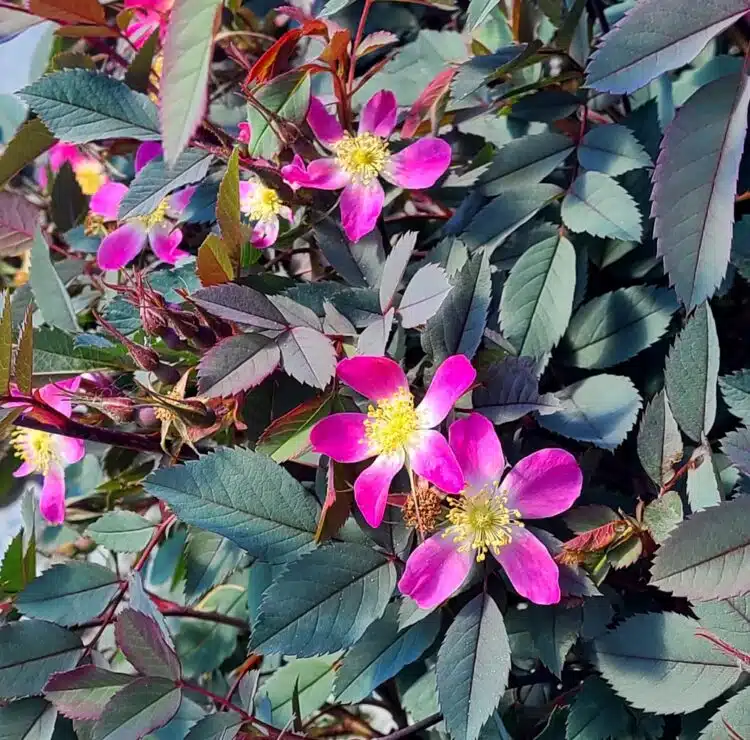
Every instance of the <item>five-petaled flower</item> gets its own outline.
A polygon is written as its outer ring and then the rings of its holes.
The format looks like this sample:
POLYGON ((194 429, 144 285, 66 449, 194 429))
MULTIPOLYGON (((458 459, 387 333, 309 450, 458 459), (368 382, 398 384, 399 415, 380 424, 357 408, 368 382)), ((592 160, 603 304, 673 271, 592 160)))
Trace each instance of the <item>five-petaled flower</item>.
POLYGON ((291 221, 293 217, 291 209, 284 204, 276 190, 267 186, 256 180, 241 181, 239 185, 240 209, 254 224, 250 242, 257 248, 264 248, 273 245, 278 237, 279 229, 279 215, 287 221, 291 221))
POLYGON ((421 608, 432 608, 451 596, 463 584, 475 560, 482 562, 489 552, 500 563, 517 592, 534 603, 548 605, 560 601, 559 573, 557 565, 544 545, 525 528, 521 519, 547 518, 567 510, 579 496, 582 485, 582 472, 574 457, 565 450, 553 448, 540 450, 522 459, 502 478, 506 465, 501 445, 491 421, 475 413, 453 423, 449 430, 450 445, 463 470, 467 485, 458 497, 448 497, 447 527, 418 546, 408 559, 405 571, 399 582, 401 592, 412 597, 421 608))
MULTIPOLYGON (((15 478, 40 473, 43 477, 40 507, 41 512, 45 519, 53 524, 61 524, 65 517, 65 490, 64 467, 82 459, 85 453, 84 443, 80 440, 33 429, 19 428, 12 433, 11 441, 23 464, 13 473, 15 478)), ((78 390, 81 379, 77 377, 72 379, 44 386, 35 391, 35 395, 48 406, 68 418, 72 417, 72 408, 71 395, 78 390)), ((32 410, 32 406, 19 400, 6 403, 5 407, 20 407, 27 413, 32 410)))
POLYGON ((390 91, 379 91, 363 106, 357 135, 346 133, 338 120, 327 112, 320 100, 312 97, 307 120, 317 139, 335 155, 316 160, 306 166, 300 157, 296 156, 291 164, 282 168, 282 176, 292 188, 306 187, 324 190, 343 190, 340 201, 341 220, 344 230, 350 240, 357 241, 373 229, 382 210, 385 196, 379 177, 405 189, 422 189, 431 187, 446 172, 451 160, 451 148, 445 141, 435 137, 425 137, 392 155, 387 142, 395 127, 397 116, 397 105, 395 97, 390 91))
MULTIPOLYGON (((158 258, 169 264, 175 264, 189 253, 178 248, 182 241, 182 231, 174 226, 168 217, 171 212, 177 215, 186 209, 196 187, 187 187, 162 200, 151 213, 130 219, 106 236, 98 247, 97 260, 99 267, 106 270, 121 269, 137 256, 148 242, 158 258)), ((130 189, 122 183, 110 182, 101 187, 90 200, 90 213, 86 223, 88 231, 95 234, 99 229, 105 232, 104 222, 117 220, 120 205, 130 189)), ((161 146, 156 142, 146 142, 136 151, 135 168, 137 174, 149 161, 162 154, 161 146)))
POLYGON ((359 462, 374 457, 375 461, 357 477, 354 486, 355 501, 370 526, 378 526, 383 519, 391 481, 407 462, 411 470, 447 492, 457 493, 464 487, 464 481, 460 466, 443 435, 434 429, 444 420, 457 400, 470 388, 477 374, 465 356, 455 355, 445 360, 437 370, 424 398, 416 408, 405 373, 395 361, 384 357, 358 356, 340 361, 336 370, 338 378, 358 392, 375 402, 366 413, 342 413, 332 415, 318 422, 312 429, 310 439, 314 449, 341 463, 359 462))

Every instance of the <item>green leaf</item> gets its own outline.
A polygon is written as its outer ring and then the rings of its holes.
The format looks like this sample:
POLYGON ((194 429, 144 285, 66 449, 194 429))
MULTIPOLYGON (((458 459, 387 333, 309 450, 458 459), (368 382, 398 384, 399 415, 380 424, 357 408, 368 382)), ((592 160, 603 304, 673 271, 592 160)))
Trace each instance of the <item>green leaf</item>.
POLYGON ((12 177, 50 148, 57 141, 40 118, 34 118, 24 123, 10 140, 0 156, 0 187, 5 186, 12 177))
POLYGON ((38 698, 31 698, 9 704, 0 708, 0 740, 52 740, 57 716, 55 710, 48 702, 38 698))
POLYGON ((395 676, 407 665, 418 659, 430 646, 437 636, 440 626, 440 616, 438 612, 431 613, 413 625, 400 631, 398 605, 392 603, 381 618, 372 624, 361 638, 346 654, 336 675, 335 695, 337 701, 348 704, 356 704, 365 698, 386 681, 395 676))
POLYGON ((469 260, 454 280, 453 288, 442 303, 435 314, 428 320, 421 338, 426 352, 431 355, 436 366, 452 355, 462 354, 470 359, 474 357, 479 346, 487 323, 487 313, 489 308, 491 295, 491 276, 488 258, 483 254, 478 254, 469 260))
POLYGON ((290 561, 312 546, 317 523, 318 507, 299 482, 278 465, 263 455, 240 449, 219 448, 216 452, 180 466, 158 470, 146 479, 145 487, 149 494, 165 499, 183 521, 225 536, 256 557, 271 562, 290 561))
POLYGON ((600 237, 611 237, 625 240, 640 241, 642 237, 642 219, 635 201, 631 196, 620 184, 610 177, 599 172, 589 171, 578 176, 569 189, 562 203, 561 214, 563 222, 574 232, 583 232, 600 237))
POLYGON ((2 315, 0 318, 0 392, 4 395, 8 394, 9 384, 12 376, 13 354, 13 333, 10 291, 3 291, 2 296, 2 315))
POLYGON ((17 193, 0 192, 0 256, 9 257, 20 255, 32 246, 34 234, 40 219, 40 210, 22 195, 17 193))
POLYGON ((271 159, 282 149, 282 141, 277 133, 284 132, 288 122, 299 126, 304 120, 309 106, 311 89, 310 73, 298 70, 294 70, 275 78, 254 91, 254 99, 262 109, 262 113, 251 99, 248 105, 248 120, 251 130, 251 139, 248 145, 249 156, 271 159))
POLYGON ((66 626, 84 623, 98 616, 104 609, 118 590, 119 586, 117 575, 107 568, 91 563, 74 561, 51 567, 27 586, 16 599, 15 606, 25 616, 51 621, 66 626))
POLYGON ((30 282, 35 301, 46 323, 62 330, 75 333, 79 331, 77 318, 67 291, 55 269, 51 260, 49 246, 40 229, 36 229, 31 250, 30 282))
POLYGON ((736 597, 750 591, 750 572, 744 563, 750 555, 750 497, 742 496, 736 499, 696 513, 675 529, 657 552, 652 569, 652 584, 663 590, 698 601, 736 597))
POLYGON ((745 139, 750 88, 745 71, 738 74, 725 76, 699 89, 680 109, 665 133, 653 178, 652 211, 658 256, 663 257, 665 268, 679 298, 689 311, 712 296, 724 278, 730 257, 736 185, 745 139))
MULTIPOLYGON (((0 567, 0 594, 7 595, 16 595, 36 578, 36 545, 32 538, 28 545, 28 549, 24 555, 24 533, 22 529, 11 541, 4 553, 0 567)), ((3 421, 10 417, 5 417, 3 421)))
POLYGON ((694 513, 702 509, 717 505, 723 500, 719 489, 719 483, 715 470, 711 448, 708 440, 704 437, 702 443, 693 452, 690 459, 691 465, 688 469, 686 486, 688 499, 691 509, 694 513))
POLYGON ((185 739, 186 740, 233 740, 235 739, 244 721, 238 714, 230 712, 219 712, 206 717, 201 720, 191 728, 185 739))
POLYGON ((335 655, 330 657, 308 658, 293 661, 279 669, 264 685, 263 693, 270 704, 272 721, 275 725, 283 727, 289 724, 294 716, 293 703, 294 689, 298 689, 299 707, 301 718, 308 717, 325 703, 331 693, 335 676, 334 665, 339 657, 335 655))
POLYGON ((181 676, 180 663, 175 653, 162 635, 160 626, 156 621, 146 614, 133 608, 127 608, 118 615, 115 627, 115 639, 124 656, 138 672, 147 676, 175 681, 179 680, 181 676))
POLYGON ((465 31, 473 31, 480 26, 498 4, 498 0, 470 0, 467 10, 467 15, 465 27, 465 31))
POLYGON ((634 424, 641 406, 641 399, 639 393, 627 377, 602 374, 575 383, 554 394, 561 404, 562 410, 539 418, 540 425, 551 431, 579 441, 589 442, 604 449, 614 449, 621 444, 634 424))
POLYGON ((262 654, 282 653, 306 657, 337 651, 351 646, 363 635, 368 626, 382 615, 392 594, 396 579, 395 567, 387 558, 366 546, 352 543, 336 543, 324 546, 300 559, 293 568, 284 572, 266 592, 251 637, 251 649, 262 654))
POLYGON ((83 648, 80 638, 68 630, 49 622, 34 620, 24 620, 7 624, 0 628, 0 697, 7 699, 19 698, 40 693, 52 673, 69 670, 75 666, 82 654, 83 648))
POLYGON ((521 255, 511 270, 502 294, 500 306, 500 320, 503 333, 519 355, 540 359, 555 346, 564 333, 571 315, 575 285, 575 248, 565 236, 555 236, 533 245, 521 255))
POLYGON ((181 153, 172 166, 168 166, 163 158, 157 158, 151 161, 136 175, 119 207, 118 216, 120 221, 140 216, 146 216, 153 212, 169 194, 183 187, 199 181, 205 178, 213 158, 211 154, 196 148, 189 148, 181 153))
POLYGON ((667 357, 665 367, 665 385, 675 418, 681 429, 694 441, 700 441, 702 433, 709 434, 715 420, 717 399, 717 385, 719 366, 719 344, 714 319, 709 305, 705 303, 698 307, 680 333, 667 357))
POLYGON ((102 715, 93 727, 92 740, 138 740, 154 730, 167 724, 178 711, 181 700, 181 691, 170 681, 164 679, 143 677, 135 680, 125 687, 108 702, 102 715))
POLYGON ((109 671, 93 665, 84 665, 69 671, 54 674, 47 683, 44 689, 44 694, 55 706, 60 713, 71 719, 95 720, 100 718, 107 704, 123 687, 128 685, 134 680, 133 676, 109 671))
POLYGON ((67 232, 72 229, 83 220, 88 208, 88 200, 83 193, 70 163, 65 161, 61 167, 55 175, 50 196, 51 200, 50 207, 52 220, 59 232, 67 232))
POLYGON ((631 617, 603 636, 595 640, 593 645, 595 665, 617 693, 635 707, 661 714, 671 714, 688 712, 698 709, 721 694, 738 679, 741 669, 734 658, 716 650, 709 641, 696 635, 697 621, 672 612, 642 614, 631 617))
POLYGON ((437 265, 433 264, 426 264, 417 271, 406 286, 399 305, 398 312, 401 319, 401 325, 406 329, 416 327, 425 323, 437 312, 451 291, 452 287, 446 276, 445 270, 437 265))
POLYGON ((489 594, 481 593, 462 608, 449 628, 438 653, 436 674, 439 700, 449 734, 456 740, 476 740, 487 720, 496 708, 506 688, 510 666, 510 647, 502 615, 493 598, 489 594))
POLYGON ((209 68, 212 56, 215 18, 222 4, 221 0, 183 0, 174 6, 170 14, 163 51, 163 71, 160 84, 160 97, 163 144, 167 163, 174 164, 202 120, 207 102, 209 68))
POLYGON ((651 167, 653 163, 650 157, 633 133, 623 125, 614 124, 596 126, 585 135, 577 151, 579 161, 582 167, 588 170, 595 170, 614 177, 618 176, 632 170, 651 167))
POLYGON ((197 529, 193 529, 189 532, 185 553, 186 569, 185 595, 189 603, 201 596, 216 584, 221 582, 238 567, 243 557, 242 553, 234 543, 224 537, 211 532, 207 532, 197 529))
POLYGON ((682 501, 678 492, 673 490, 667 492, 646 506, 644 513, 643 522, 654 540, 658 544, 662 544, 668 536, 683 520, 683 508, 682 501))
POLYGON ((672 477, 675 465, 682 459, 683 453, 682 438, 670 407, 669 401, 664 391, 660 391, 646 408, 639 427, 637 442, 638 456, 645 471, 656 485, 660 487, 672 477))
POLYGON ((216 211, 217 220, 220 228, 223 241, 229 248, 228 253, 233 265, 239 265, 242 247, 246 240, 246 236, 241 221, 239 186, 239 150, 235 148, 228 161, 226 171, 219 187, 216 211))
POLYGON ((603 740, 629 736, 630 716, 624 703, 603 680, 596 676, 592 676, 584 681, 571 704, 566 724, 566 740, 603 740))
POLYGON ((700 735, 700 740, 725 740, 729 738, 742 738, 750 736, 750 687, 746 687, 724 704, 712 718, 708 725, 700 735))
MULTIPOLYGON (((339 224, 331 218, 325 217, 312 226, 312 231, 316 242, 325 257, 331 265, 347 283, 355 287, 366 287, 368 283, 363 267, 355 258, 353 246, 339 224)), ((364 237, 358 244, 368 237, 364 237)))
POLYGON ((143 141, 160 139, 157 107, 147 96, 132 90, 124 83, 104 74, 78 69, 71 69, 46 75, 17 93, 40 118, 55 137, 71 143, 86 143, 102 139, 129 138, 143 141))
POLYGON ((151 73, 156 50, 159 43, 159 29, 151 33, 151 34, 136 53, 125 74, 124 80, 129 87, 138 92, 147 93, 149 85, 151 73))
POLYGON ((145 547, 149 542, 155 528, 155 524, 132 511, 123 510, 105 514, 87 528, 85 534, 101 545, 116 552, 137 552, 145 547))
POLYGON ((654 343, 664 335, 678 306, 674 293, 670 290, 642 285, 618 290, 596 297, 579 308, 570 321, 563 343, 564 360, 569 364, 589 369, 610 367, 631 358, 654 343))
POLYGON ((700 620, 702 627, 730 644, 739 651, 750 652, 750 594, 741 597, 716 601, 693 604, 693 610, 700 620))
POLYGON ((750 370, 744 369, 730 375, 726 375, 719 378, 719 386, 722 392, 723 397, 732 414, 742 420, 745 424, 750 423, 750 370))

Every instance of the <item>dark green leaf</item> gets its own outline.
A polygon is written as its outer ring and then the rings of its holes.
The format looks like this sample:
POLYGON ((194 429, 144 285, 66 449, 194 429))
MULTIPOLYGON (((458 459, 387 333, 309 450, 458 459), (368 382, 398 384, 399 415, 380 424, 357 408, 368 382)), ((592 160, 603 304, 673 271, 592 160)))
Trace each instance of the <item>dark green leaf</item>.
POLYGON ((711 633, 724 640, 738 650, 748 653, 750 649, 750 594, 741 597, 716 601, 694 604, 693 610, 698 617, 702 626, 711 633))
POLYGON ((243 724, 243 720, 238 714, 230 712, 219 712, 204 718, 191 728, 185 740, 234 740, 243 724))
POLYGON ((12 703, 0 708, 0 740, 52 740, 56 719, 56 711, 50 704, 42 699, 32 698, 12 703))
POLYGON ((665 391, 656 394, 645 410, 638 430, 637 445, 638 456, 645 471, 659 488, 673 476, 675 466, 683 457, 683 444, 679 429, 673 415, 665 391))
POLYGON ((123 510, 105 514, 87 528, 86 533, 99 544, 117 552, 136 552, 144 548, 150 540, 155 527, 153 523, 132 511, 123 510))
POLYGON ((616 177, 629 171, 652 166, 652 162, 650 157, 633 133, 623 125, 615 124, 596 126, 587 133, 577 151, 580 164, 586 169, 599 171, 611 176, 616 177))
POLYGON ((135 677, 121 673, 115 673, 93 665, 84 665, 69 671, 54 674, 44 688, 44 694, 55 706, 60 713, 72 719, 93 720, 99 719, 110 699, 124 687, 133 681, 135 677))
POLYGON ((321 220, 312 227, 312 232, 320 249, 333 268, 344 278, 346 282, 355 287, 366 287, 368 283, 362 268, 354 258, 351 244, 340 226, 332 218, 326 218, 321 220))
POLYGON ((197 529, 192 529, 188 536, 185 555, 186 559, 186 571, 185 594, 189 602, 197 599, 217 583, 221 583, 239 564, 242 558, 242 553, 233 542, 212 532, 207 532, 197 529))
POLYGON ((603 680, 596 676, 591 676, 582 684, 571 705, 566 724, 566 740, 602 740, 629 736, 630 716, 624 703, 603 680))
POLYGON ((50 256, 49 246, 40 229, 36 229, 31 250, 30 282, 35 301, 46 323, 65 331, 75 332, 79 331, 76 315, 66 289, 54 268, 50 256))
POLYGON ((742 420, 745 424, 750 423, 750 370, 742 370, 732 374, 720 377, 718 382, 724 399, 732 414, 742 420))
POLYGON ((746 687, 724 704, 712 718, 709 724, 700 735, 701 740, 725 740, 729 738, 744 738, 750 736, 750 687, 746 687))
POLYGON ((196 303, 210 313, 224 319, 259 329, 284 330, 288 325, 287 320, 277 307, 263 294, 251 288, 234 284, 228 284, 197 291, 193 296, 196 303))
POLYGON ((488 17, 491 12, 498 4, 498 0, 470 0, 467 11, 467 15, 465 27, 465 31, 474 31, 488 17))
POLYGON ((0 157, 0 187, 5 185, 12 177, 46 151, 57 141, 40 118, 34 118, 23 124, 8 143, 0 157))
POLYGON ((744 426, 739 429, 731 432, 726 435, 722 441, 722 450, 727 456, 733 465, 746 475, 750 475, 750 430, 744 426))
POLYGON ((83 193, 70 163, 66 161, 55 175, 50 196, 52 201, 50 205, 52 220, 59 231, 67 232, 75 227, 82 219, 87 212, 88 200, 83 193))

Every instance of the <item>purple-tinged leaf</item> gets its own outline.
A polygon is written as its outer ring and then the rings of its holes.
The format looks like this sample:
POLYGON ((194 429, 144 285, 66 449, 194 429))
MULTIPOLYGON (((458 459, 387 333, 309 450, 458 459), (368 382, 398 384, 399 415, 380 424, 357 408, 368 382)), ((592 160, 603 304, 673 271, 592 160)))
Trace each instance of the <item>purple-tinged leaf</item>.
POLYGON ((278 310, 281 314, 289 327, 307 327, 319 331, 321 328, 321 320, 311 309, 297 302, 286 296, 280 295, 270 296, 269 300, 278 310))
POLYGON ((223 319, 259 329, 283 330, 288 326, 285 317, 271 302, 265 295, 251 288, 234 284, 227 284, 200 290, 193 294, 192 299, 200 306, 211 314, 223 319))
POLYGON ((721 443, 723 453, 727 456, 733 465, 746 475, 750 475, 750 429, 744 426, 739 429, 728 433, 723 439, 721 443))
POLYGON ((319 331, 308 327, 301 326, 293 328, 281 336, 278 341, 283 368, 286 373, 300 382, 319 388, 325 388, 334 375, 336 363, 336 352, 331 340, 319 331))
POLYGON ((377 319, 365 329, 359 337, 357 345, 357 355, 384 356, 391 330, 395 313, 394 308, 390 308, 384 316, 377 319))
POLYGON ((84 665, 67 672, 54 674, 47 683, 44 689, 44 694, 55 706, 60 713, 71 719, 96 720, 100 718, 106 705, 115 694, 135 680, 133 676, 109 671, 93 665, 84 665))
POLYGON ((324 300, 323 304, 324 314, 322 325, 322 330, 327 336, 342 337, 355 337, 357 334, 357 330, 348 318, 341 313, 330 301, 324 300))
POLYGON ((658 256, 663 258, 666 270, 679 298, 689 310, 712 296, 724 277, 729 260, 732 241, 736 185, 745 139, 750 88, 747 75, 742 73, 723 77, 699 89, 680 110, 665 132, 653 178, 652 211, 658 256))
POLYGON ((179 680, 181 673, 181 667, 177 656, 170 646, 165 642, 158 624, 144 613, 131 609, 125 609, 118 617, 115 627, 115 637, 118 645, 127 659, 139 672, 149 676, 173 680, 179 680))
POLYGON ((424 323, 435 314, 452 289, 452 285, 448 282, 444 269, 434 264, 426 264, 415 273, 404 291, 398 310, 401 319, 401 323, 404 328, 413 328, 424 323))
POLYGON ((199 365, 198 371, 200 392, 207 397, 230 396, 258 385, 275 370, 281 359, 279 347, 274 341, 258 334, 241 334, 225 339, 204 355, 199 365))
POLYGON ((407 232, 397 239, 385 262, 379 288, 380 309, 385 314, 391 306, 407 266, 416 243, 417 236, 416 232, 407 232))
POLYGON ((47 702, 39 698, 31 698, 11 703, 0 708, 0 740, 52 740, 57 717, 57 711, 47 702))
POLYGON ((747 0, 715 0, 693 3, 688 7, 676 0, 640 0, 606 36, 592 56, 588 66, 586 84, 596 90, 618 94, 629 93, 643 86, 663 73, 682 66, 696 57, 712 38, 731 25, 750 10, 747 0))
POLYGON ((35 229, 40 219, 41 211, 20 194, 0 192, 0 256, 7 257, 16 256, 31 248, 35 229))

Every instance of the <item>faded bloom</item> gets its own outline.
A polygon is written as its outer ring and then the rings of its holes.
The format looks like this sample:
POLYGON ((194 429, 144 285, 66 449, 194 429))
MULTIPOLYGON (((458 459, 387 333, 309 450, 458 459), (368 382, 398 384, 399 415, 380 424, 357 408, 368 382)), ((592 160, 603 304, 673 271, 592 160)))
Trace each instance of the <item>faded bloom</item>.
MULTIPOLYGON (((130 219, 106 236, 101 242, 97 255, 97 261, 101 269, 110 270, 122 268, 138 255, 148 242, 158 258, 169 264, 175 264, 188 253, 178 248, 182 241, 182 231, 174 226, 169 217, 170 213, 177 215, 185 210, 196 188, 188 187, 162 200, 150 214, 130 219)), ((106 231, 103 224, 109 221, 116 221, 119 208, 129 189, 125 184, 110 182, 99 189, 91 199, 87 228, 91 232, 106 231)), ((135 159, 135 168, 137 173, 150 161, 161 154, 161 146, 156 142, 146 142, 138 148, 135 159)))
MULTIPOLYGON (((80 440, 37 430, 18 428, 11 435, 12 444, 22 461, 21 465, 13 474, 15 478, 40 473, 43 477, 40 510, 45 519, 53 524, 61 524, 65 517, 65 490, 64 467, 82 459, 85 453, 84 443, 80 440)), ((72 416, 71 394, 78 390, 80 383, 80 376, 73 379, 43 386, 35 392, 47 405, 68 418, 72 416)), ((29 408, 21 401, 5 404, 9 407, 18 406, 29 408)))
POLYGON ((446 528, 418 546, 409 558, 399 585, 401 592, 412 597, 421 608, 432 608, 448 598, 461 586, 471 569, 474 561, 483 561, 489 553, 500 563, 517 592, 536 604, 553 604, 560 600, 559 573, 557 565, 544 545, 525 528, 521 520, 551 517, 568 509, 579 496, 582 485, 582 473, 574 457, 565 450, 553 448, 538 451, 522 459, 502 478, 506 464, 500 443, 491 421, 475 413, 453 423, 449 430, 450 445, 462 469, 467 484, 458 497, 449 497, 446 528))
POLYGON ((433 429, 445 419, 455 403, 474 382, 477 373, 464 355, 453 355, 440 365, 422 402, 415 407, 406 376, 400 366, 390 358, 362 356, 342 360, 337 367, 337 377, 358 392, 376 403, 369 406, 368 413, 343 413, 331 415, 317 423, 312 429, 310 439, 314 449, 340 463, 359 462, 375 456, 374 462, 359 475, 354 485, 355 500, 367 522, 372 526, 378 526, 383 519, 391 481, 406 463, 414 472, 447 492, 456 493, 463 488, 464 482, 459 464, 444 437, 433 429))
POLYGON ((322 103, 316 97, 311 99, 307 120, 319 141, 333 153, 333 157, 315 160, 306 167, 302 159, 297 155, 291 164, 282 168, 282 175, 292 188, 306 187, 324 190, 343 190, 340 201, 340 208, 343 228, 350 240, 357 241, 373 229, 382 210, 385 195, 379 177, 405 189, 422 189, 431 187, 448 168, 451 160, 451 147, 439 138, 425 137, 392 155, 387 140, 395 128, 397 116, 397 105, 395 97, 390 91, 379 91, 363 107, 356 136, 345 132, 338 120, 326 111, 322 103))
POLYGON ((279 216, 290 222, 293 217, 291 209, 283 203, 277 191, 264 185, 258 181, 243 181, 239 183, 240 209, 254 224, 251 239, 251 243, 258 248, 268 247, 275 243, 279 232, 279 216))
MULTIPOLYGON (((106 170, 100 161, 84 153, 77 145, 65 142, 59 142, 50 148, 48 155, 48 164, 51 171, 56 174, 66 162, 70 164, 78 184, 84 195, 92 195, 103 185, 108 181, 106 170)), ((47 187, 47 167, 39 167, 37 177, 39 184, 43 187, 47 187)))

